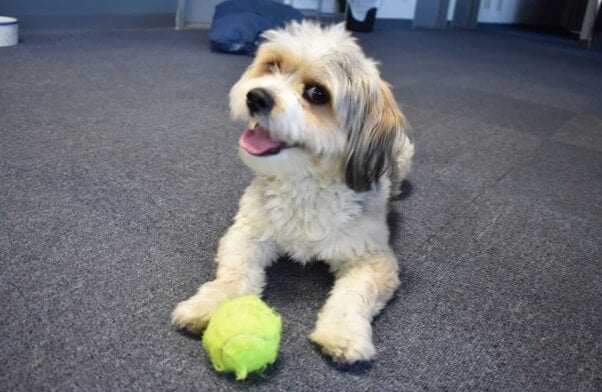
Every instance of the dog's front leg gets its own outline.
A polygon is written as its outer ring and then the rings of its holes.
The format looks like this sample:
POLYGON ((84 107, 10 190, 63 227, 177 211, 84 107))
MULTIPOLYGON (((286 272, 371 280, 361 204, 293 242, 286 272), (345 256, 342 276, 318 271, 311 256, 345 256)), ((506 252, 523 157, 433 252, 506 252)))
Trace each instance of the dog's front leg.
POLYGON ((319 314, 315 330, 310 335, 311 340, 321 346, 323 353, 332 357, 336 362, 350 363, 372 359, 376 353, 372 340, 371 320, 380 311, 392 296, 399 283, 397 262, 392 253, 384 252, 380 254, 368 254, 352 262, 345 263, 344 267, 334 272, 337 278, 329 298, 319 314))
POLYGON ((220 242, 216 259, 218 266, 215 280, 206 283, 200 286, 196 294, 185 301, 179 303, 172 314, 172 322, 180 327, 194 333, 200 332, 206 325, 218 305, 225 300, 240 296, 253 294, 260 295, 265 283, 265 269, 276 256, 276 248, 270 240, 261 240, 251 233, 245 225, 240 222, 245 220, 239 215, 236 222, 229 229, 220 242))

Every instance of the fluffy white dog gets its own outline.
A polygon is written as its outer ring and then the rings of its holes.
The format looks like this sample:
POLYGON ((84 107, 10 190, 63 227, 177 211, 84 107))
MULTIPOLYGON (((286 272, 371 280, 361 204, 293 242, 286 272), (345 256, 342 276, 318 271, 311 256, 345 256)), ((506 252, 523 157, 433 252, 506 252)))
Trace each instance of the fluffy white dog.
POLYGON ((386 220, 390 198, 398 192, 401 181, 409 170, 414 147, 405 134, 406 122, 387 84, 382 81, 374 61, 368 58, 341 24, 325 27, 309 22, 291 23, 283 29, 267 31, 254 61, 230 91, 230 106, 233 117, 252 124, 240 137, 240 155, 245 164, 256 172, 256 177, 244 193, 234 222, 220 242, 217 257, 217 272, 215 280, 203 284, 195 295, 177 305, 171 318, 174 324, 196 333, 203 329, 219 303, 230 298, 250 294, 260 295, 265 284, 265 268, 281 255, 286 255, 303 264, 315 259, 325 261, 335 275, 336 281, 329 298, 320 313, 310 339, 336 361, 347 363, 372 359, 376 353, 372 342, 371 321, 392 296, 399 283, 397 260, 388 243, 389 229, 386 220))

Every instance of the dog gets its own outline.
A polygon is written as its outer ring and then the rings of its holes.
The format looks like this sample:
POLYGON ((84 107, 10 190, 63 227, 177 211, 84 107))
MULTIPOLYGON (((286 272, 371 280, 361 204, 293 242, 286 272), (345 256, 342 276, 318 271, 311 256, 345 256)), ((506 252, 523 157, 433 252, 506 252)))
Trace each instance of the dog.
POLYGON ((389 228, 386 220, 391 200, 399 193, 400 185, 410 168, 414 146, 407 136, 407 123, 389 87, 381 78, 375 62, 365 56, 361 48, 341 24, 322 27, 314 22, 303 21, 265 32, 253 62, 231 89, 229 98, 232 117, 250 124, 239 139, 239 154, 243 162, 257 174, 242 196, 234 222, 220 241, 216 259, 217 271, 215 279, 202 285, 192 297, 178 304, 172 314, 172 323, 197 334, 204 328, 218 304, 228 299, 249 294, 261 295, 265 282, 265 268, 283 254, 301 263, 324 260, 335 276, 334 286, 309 337, 334 361, 349 364, 373 359, 376 353, 372 340, 371 321, 391 298, 399 284, 397 259, 389 244, 389 228))

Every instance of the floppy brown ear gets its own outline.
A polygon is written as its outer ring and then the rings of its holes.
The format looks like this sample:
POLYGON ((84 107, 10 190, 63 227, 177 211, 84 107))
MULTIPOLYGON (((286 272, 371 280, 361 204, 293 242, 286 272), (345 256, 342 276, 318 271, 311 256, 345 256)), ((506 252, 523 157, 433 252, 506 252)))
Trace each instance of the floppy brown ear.
POLYGON ((385 172, 393 168, 391 166, 395 160, 393 156, 396 145, 399 141, 406 126, 406 121, 398 106, 390 89, 386 83, 381 81, 379 90, 376 94, 360 97, 364 102, 358 104, 363 106, 363 110, 350 111, 355 114, 351 120, 345 168, 345 181, 349 187, 359 192, 367 191, 385 172))

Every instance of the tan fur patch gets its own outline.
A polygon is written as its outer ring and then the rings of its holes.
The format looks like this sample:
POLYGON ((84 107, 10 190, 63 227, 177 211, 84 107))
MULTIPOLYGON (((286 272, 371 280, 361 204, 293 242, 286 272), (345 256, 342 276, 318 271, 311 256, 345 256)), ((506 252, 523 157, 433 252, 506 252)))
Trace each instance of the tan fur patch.
POLYGON ((381 82, 382 106, 380 122, 381 124, 379 131, 385 132, 397 129, 404 129, 406 126, 406 121, 405 117, 400 110, 388 84, 382 81, 381 82))
POLYGON ((285 73, 290 73, 295 72, 298 61, 297 57, 291 52, 284 48, 268 44, 266 44, 261 46, 257 53, 252 66, 253 70, 251 77, 258 77, 271 72, 269 68, 272 64, 276 66, 278 72, 285 73))
POLYGON ((336 118, 332 107, 330 103, 323 105, 311 105, 310 103, 306 103, 305 108, 306 112, 306 120, 309 126, 324 130, 333 129, 338 126, 336 118))

